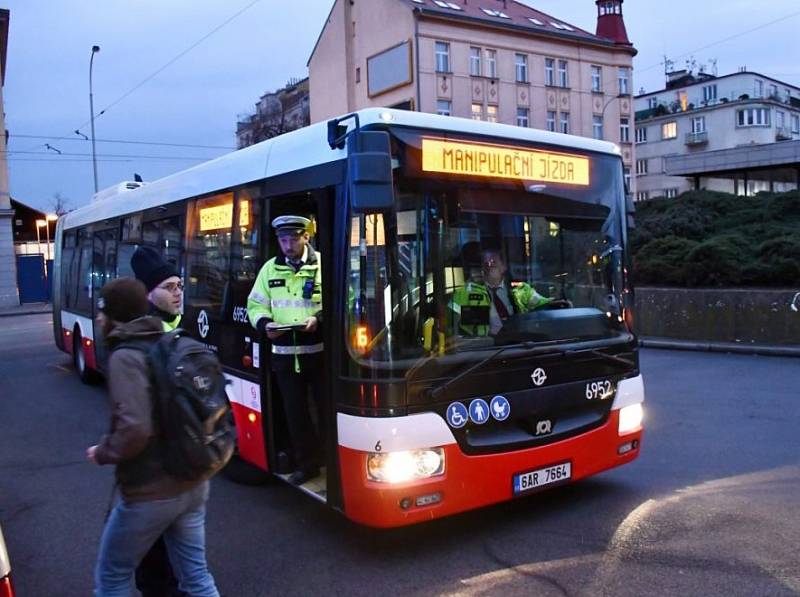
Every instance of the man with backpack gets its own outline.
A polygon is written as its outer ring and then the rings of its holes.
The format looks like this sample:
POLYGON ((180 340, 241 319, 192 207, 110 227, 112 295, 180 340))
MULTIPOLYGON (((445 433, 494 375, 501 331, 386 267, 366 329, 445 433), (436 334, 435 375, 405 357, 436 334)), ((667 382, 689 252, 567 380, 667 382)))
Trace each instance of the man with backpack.
MULTIPOLYGON (((100 291, 97 320, 110 350, 107 375, 111 406, 110 432, 86 451, 88 460, 97 464, 115 464, 120 498, 107 519, 100 546, 95 576, 95 594, 99 597, 131 594, 134 570, 155 541, 162 535, 178 576, 180 589, 190 595, 218 597, 219 593, 207 566, 205 548, 205 511, 209 488, 208 478, 222 465, 216 461, 202 471, 185 466, 186 456, 170 420, 175 411, 168 408, 171 401, 186 400, 163 382, 175 356, 163 342, 181 342, 180 338, 163 333, 161 319, 147 315, 149 308, 145 285, 131 278, 119 278, 108 283, 100 291)), ((195 373, 199 385, 217 393, 208 395, 208 401, 217 405, 219 386, 216 375, 195 373)), ((230 455, 231 442, 226 438, 226 446, 218 460, 224 463, 230 455)), ((217 421, 226 414, 218 407, 217 421)))

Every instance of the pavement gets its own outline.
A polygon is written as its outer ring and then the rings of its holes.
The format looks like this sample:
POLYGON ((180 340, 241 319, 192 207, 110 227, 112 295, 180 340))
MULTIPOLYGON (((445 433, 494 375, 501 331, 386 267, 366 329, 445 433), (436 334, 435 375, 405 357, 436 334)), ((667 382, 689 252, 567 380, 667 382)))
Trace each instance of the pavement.
MULTIPOLYGON (((757 354, 767 356, 787 356, 800 357, 800 345, 772 345, 744 342, 716 342, 694 341, 679 339, 651 337, 640 337, 640 345, 644 347, 678 350, 684 350, 746 354, 757 354)), ((28 303, 11 307, 0 307, 0 317, 31 315, 52 312, 52 303, 28 303)))

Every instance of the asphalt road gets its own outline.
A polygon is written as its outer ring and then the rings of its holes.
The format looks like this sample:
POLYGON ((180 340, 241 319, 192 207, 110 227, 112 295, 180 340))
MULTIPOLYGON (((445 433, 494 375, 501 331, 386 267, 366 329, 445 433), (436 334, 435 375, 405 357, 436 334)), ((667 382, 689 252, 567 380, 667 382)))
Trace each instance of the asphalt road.
MULTIPOLYGON (((214 479, 208 517, 209 562, 222 593, 228 597, 271 595, 743 595, 800 595, 800 410, 799 401, 800 359, 670 351, 648 349, 641 354, 646 391, 646 432, 640 457, 635 463, 574 485, 421 526, 386 532, 361 528, 279 481, 259 487, 240 487, 222 478, 214 479)), ((0 517, 20 597, 90 595, 94 559, 112 483, 112 469, 86 464, 83 451, 105 430, 107 411, 104 387, 84 387, 73 373, 69 357, 54 348, 49 315, 0 318, 0 517)))

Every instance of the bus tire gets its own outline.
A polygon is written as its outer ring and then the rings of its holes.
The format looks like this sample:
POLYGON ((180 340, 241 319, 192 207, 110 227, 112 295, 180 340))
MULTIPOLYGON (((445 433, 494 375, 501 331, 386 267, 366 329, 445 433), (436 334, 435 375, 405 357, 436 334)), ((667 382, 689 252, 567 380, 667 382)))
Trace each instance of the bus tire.
POLYGON ((252 486, 261 485, 267 482, 270 476, 269 473, 242 459, 238 454, 234 454, 221 472, 226 478, 238 484, 252 486))
POLYGON ((79 378, 84 384, 90 385, 95 384, 98 378, 96 373, 88 367, 83 349, 82 338, 77 326, 73 335, 73 350, 72 352, 74 368, 79 378))

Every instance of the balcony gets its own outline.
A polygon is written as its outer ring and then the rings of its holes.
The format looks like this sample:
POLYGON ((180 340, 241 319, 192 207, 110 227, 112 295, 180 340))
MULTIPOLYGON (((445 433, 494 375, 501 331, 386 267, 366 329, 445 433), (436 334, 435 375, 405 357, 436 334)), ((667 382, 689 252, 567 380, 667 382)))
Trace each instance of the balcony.
POLYGON ((696 146, 703 145, 708 143, 708 131, 703 131, 701 132, 686 133, 685 138, 685 144, 688 146, 696 146))
POLYGON ((776 127, 775 137, 776 141, 788 140, 792 140, 792 135, 791 131, 789 127, 783 126, 785 127, 776 127))

